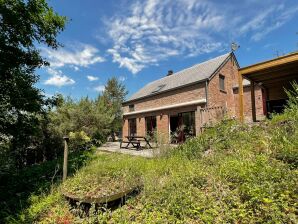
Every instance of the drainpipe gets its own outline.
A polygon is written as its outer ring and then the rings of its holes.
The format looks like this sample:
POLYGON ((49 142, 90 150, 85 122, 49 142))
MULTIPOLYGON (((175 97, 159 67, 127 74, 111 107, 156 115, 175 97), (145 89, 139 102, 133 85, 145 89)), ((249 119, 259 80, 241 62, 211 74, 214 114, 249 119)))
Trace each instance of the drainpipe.
POLYGON ((208 107, 208 80, 207 78, 205 85, 205 91, 206 103, 206 107, 208 107))

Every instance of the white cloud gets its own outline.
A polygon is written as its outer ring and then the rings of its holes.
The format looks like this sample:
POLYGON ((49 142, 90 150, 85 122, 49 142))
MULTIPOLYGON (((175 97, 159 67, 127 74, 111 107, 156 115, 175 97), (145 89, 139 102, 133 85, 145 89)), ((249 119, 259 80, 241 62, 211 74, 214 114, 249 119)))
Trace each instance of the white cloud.
POLYGON ((189 56, 194 56, 203 53, 208 53, 215 50, 220 49, 222 45, 207 35, 208 30, 221 31, 221 26, 222 16, 213 9, 213 4, 206 1, 174 1, 166 0, 162 1, 151 0, 142 2, 140 1, 135 3, 131 6, 130 13, 127 17, 115 17, 109 24, 109 37, 113 40, 114 46, 107 51, 113 56, 113 61, 119 63, 120 67, 127 67, 134 75, 149 65, 157 65, 159 61, 165 60, 169 57, 177 56, 183 54, 189 56))
POLYGON ((47 67, 47 72, 51 75, 61 75, 62 73, 62 71, 61 70, 57 70, 49 67, 48 69, 47 67))
POLYGON ((119 76, 118 80, 121 82, 124 82, 127 78, 124 76, 119 76))
POLYGON ((87 78, 89 81, 95 81, 99 79, 98 77, 90 75, 88 75, 87 78))
POLYGON ((76 82, 74 80, 69 77, 65 75, 59 74, 54 74, 56 75, 52 75, 49 79, 44 82, 45 85, 51 85, 55 86, 60 87, 68 85, 72 85, 76 82))
POLYGON ((76 71, 79 71, 80 70, 78 66, 72 66, 74 65, 70 66, 72 68, 76 71))
POLYGON ((87 44, 77 43, 78 44, 67 46, 69 47, 64 48, 60 48, 56 50, 45 48, 42 49, 42 53, 49 61, 52 67, 58 67, 69 66, 73 68, 77 71, 81 67, 87 67, 92 64, 104 62, 105 60, 103 57, 99 56, 99 50, 93 46, 87 44))
POLYGON ((273 14, 272 12, 272 15, 271 20, 264 22, 263 26, 259 27, 261 28, 252 36, 252 40, 257 41, 261 40, 263 38, 271 32, 281 27, 282 26, 291 19, 297 12, 298 14, 298 7, 293 7, 284 11, 283 7, 276 7, 273 14))
POLYGON ((105 90, 105 86, 104 85, 101 85, 94 87, 94 90, 97 92, 103 92, 105 90))
POLYGON ((118 63, 120 67, 125 67, 134 74, 151 65, 157 65, 161 61, 166 60, 171 57, 191 57, 207 53, 218 51, 229 50, 229 46, 231 42, 247 35, 253 41, 259 41, 271 32, 277 29, 294 17, 298 10, 297 6, 285 4, 290 1, 278 0, 265 0, 261 1, 253 0, 234 1, 180 0, 176 1, 166 0, 161 1, 155 0, 136 0, 124 14, 119 13, 108 21, 106 21, 108 31, 108 35, 107 39, 111 39, 113 44, 107 51, 112 57, 114 62, 118 63))

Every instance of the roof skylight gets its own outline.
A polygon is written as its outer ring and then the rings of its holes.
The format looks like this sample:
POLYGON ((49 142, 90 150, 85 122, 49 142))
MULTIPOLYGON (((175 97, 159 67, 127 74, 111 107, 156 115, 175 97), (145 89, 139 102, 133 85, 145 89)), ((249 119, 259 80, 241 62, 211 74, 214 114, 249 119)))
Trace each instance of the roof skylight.
POLYGON ((162 84, 164 85, 159 85, 157 88, 152 91, 152 93, 156 93, 161 91, 166 85, 167 84, 162 84))

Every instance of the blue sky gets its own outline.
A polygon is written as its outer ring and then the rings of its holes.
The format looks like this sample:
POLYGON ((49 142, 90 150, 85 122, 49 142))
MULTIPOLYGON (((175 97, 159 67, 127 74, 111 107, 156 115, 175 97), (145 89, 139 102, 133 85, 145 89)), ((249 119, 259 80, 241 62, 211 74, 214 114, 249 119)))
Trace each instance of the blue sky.
POLYGON ((117 0, 113 1, 89 0, 52 0, 48 3, 61 15, 67 16, 69 20, 64 31, 58 36, 58 40, 65 47, 55 50, 41 47, 41 53, 51 63, 50 67, 39 70, 40 78, 37 86, 45 91, 45 95, 50 96, 58 93, 78 99, 83 96, 95 97, 103 90, 108 78, 115 76, 126 85, 130 95, 149 82, 160 78, 166 75, 168 70, 178 71, 198 63, 228 52, 232 42, 237 42, 240 46, 236 53, 240 66, 244 66, 298 50, 298 4, 297 0, 191 0, 117 0))

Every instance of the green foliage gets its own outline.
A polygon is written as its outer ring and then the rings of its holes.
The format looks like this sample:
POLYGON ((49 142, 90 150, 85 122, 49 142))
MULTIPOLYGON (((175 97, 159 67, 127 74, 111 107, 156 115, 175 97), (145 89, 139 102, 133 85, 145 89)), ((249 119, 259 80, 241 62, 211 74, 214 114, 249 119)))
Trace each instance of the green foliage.
MULTIPOLYGON (((37 68, 48 64, 41 56, 39 50, 35 47, 36 43, 45 45, 46 47, 57 48, 58 44, 55 37, 64 29, 66 18, 58 15, 50 8, 45 0, 0 0, 0 13, 1 17, 0 22, 0 99, 0 136, 10 139, 7 145, 10 149, 9 157, 11 162, 12 161, 20 168, 24 166, 24 157, 26 150, 32 143, 32 139, 40 134, 39 123, 39 117, 45 113, 46 107, 52 103, 51 100, 47 100, 42 96, 41 91, 34 86, 39 77, 34 73, 37 68)), ((2 139, 0 139, 2 148, 3 143, 2 139)))
POLYGON ((100 198, 104 197, 128 190, 129 188, 140 186, 140 181, 139 179, 141 170, 139 168, 139 162, 137 162, 132 158, 128 156, 117 156, 113 157, 109 155, 103 154, 99 156, 88 165, 75 174, 73 178, 69 178, 66 182, 63 183, 63 191, 81 198, 90 198, 88 197, 100 198))
POLYGON ((232 120, 225 120, 204 132, 201 136, 191 139, 177 148, 171 150, 163 156, 148 159, 112 153, 98 153, 94 159, 62 185, 62 189, 80 197, 89 196, 99 196, 103 193, 111 193, 121 191, 123 187, 132 186, 141 180, 142 186, 141 193, 128 199, 125 205, 113 211, 105 210, 82 217, 77 216, 71 212, 67 203, 59 193, 60 189, 56 189, 49 196, 41 197, 39 202, 33 203, 23 214, 31 213, 31 217, 24 215, 23 220, 44 223, 50 222, 93 223, 297 223, 298 180, 297 161, 298 118, 295 113, 296 108, 291 100, 284 114, 275 116, 272 121, 268 120, 257 125, 244 125, 232 120))
MULTIPOLYGON (((20 133, 14 137, 14 146, 18 145, 11 156, 11 137, 4 135, 0 135, 1 139, 0 145, 1 149, 0 153, 2 161, 0 169, 0 209, 0 217, 1 221, 5 217, 6 221, 14 223, 23 222, 30 222, 47 210, 50 205, 54 204, 56 197, 38 196, 43 193, 47 194, 53 183, 58 182, 61 177, 62 166, 63 142, 62 136, 66 135, 70 136, 69 146, 70 152, 69 163, 70 173, 82 166, 92 153, 89 149, 93 145, 97 146, 106 140, 107 135, 113 130, 113 123, 115 120, 115 107, 110 107, 107 99, 101 96, 94 100, 84 98, 77 102, 69 98, 65 99, 58 95, 53 102, 54 108, 49 107, 44 109, 43 113, 32 115, 32 120, 28 120, 28 125, 23 126, 18 129, 20 133), (17 159, 20 164, 28 166, 20 170, 11 165, 14 161, 10 160, 18 155, 17 159), (36 198, 42 202, 38 204, 36 200, 30 201, 29 198, 36 198), (13 215, 13 210, 17 211, 17 216, 13 215), (31 204, 30 210, 24 209, 31 204), (21 138, 27 138, 26 143, 21 138)), ((52 220, 45 219, 45 224, 49 221, 55 222, 68 220, 68 218, 63 216, 58 215, 52 220)), ((59 211, 53 208, 55 213, 59 211)))
POLYGON ((93 100, 86 97, 81 99, 77 102, 69 98, 61 99, 55 110, 51 111, 49 115, 51 120, 49 127, 54 133, 59 133, 60 136, 67 135, 71 132, 78 132, 82 131, 88 135, 92 139, 97 139, 103 142, 105 141, 107 136, 111 131, 111 126, 115 116, 104 100, 100 95, 97 99, 93 100))
MULTIPOLYGON (((98 154, 96 159, 77 173, 64 184, 63 188, 75 194, 82 196, 103 190, 121 189, 115 182, 120 177, 125 177, 127 184, 131 184, 131 180, 141 180, 143 185, 141 193, 129 199, 125 205, 114 211, 92 213, 87 217, 78 217, 72 213, 70 217, 73 223, 213 223, 297 223, 298 179, 297 165, 298 133, 297 117, 295 101, 291 100, 283 115, 275 115, 272 121, 268 120, 256 125, 244 125, 232 120, 226 120, 205 131, 201 136, 189 140, 184 144, 170 151, 166 154, 152 159, 147 159, 116 154, 98 154)), ((57 208, 60 212, 67 210, 67 205, 61 205, 57 208)), ((55 215, 55 213, 38 220, 42 221, 55 215)))
MULTIPOLYGON (((61 200, 60 194, 55 192, 56 186, 61 182, 62 176, 62 169, 63 159, 61 156, 60 158, 31 166, 24 169, 18 172, 11 171, 7 173, 0 175, 0 220, 5 221, 8 223, 32 223, 32 220, 48 211, 48 208, 55 203, 57 199, 61 200), (26 208, 31 205, 33 205, 27 210, 26 208)), ((69 155, 69 175, 71 175, 81 167, 94 158, 94 150, 87 151, 78 151, 69 155)))
POLYGON ((284 113, 280 115, 273 117, 272 121, 269 125, 270 130, 271 134, 271 138, 270 147, 272 148, 274 156, 278 159, 288 163, 291 168, 297 169, 298 165, 298 137, 297 139, 298 133, 298 84, 294 82, 290 90, 286 90, 289 100, 286 108, 284 113))
POLYGON ((92 145, 91 138, 83 131, 79 131, 81 132, 70 132, 69 135, 69 147, 70 151, 82 150, 86 150, 90 148, 92 145))
POLYGON ((55 109, 50 112, 49 116, 51 121, 49 127, 53 133, 57 133, 61 136, 69 134, 71 132, 80 132, 82 131, 93 140, 100 141, 97 143, 106 142, 107 136, 113 132, 120 132, 122 125, 122 116, 121 105, 127 93, 124 86, 116 78, 112 78, 108 80, 102 96, 100 95, 94 100, 88 98, 88 97, 80 99, 79 101, 75 101, 70 98, 65 99, 61 96, 57 96, 57 105, 55 109))
POLYGON ((111 124, 111 131, 114 132, 118 132, 121 130, 122 126, 122 103, 123 103, 128 92, 125 87, 116 77, 113 77, 108 80, 106 86, 105 84, 105 89, 103 93, 103 97, 106 103, 112 111, 112 113, 114 116, 114 118, 111 124))
MULTIPOLYGON (((124 176, 127 180, 126 184, 133 184, 132 180, 137 180, 140 176, 144 187, 140 194, 134 198, 130 198, 124 206, 112 212, 105 212, 97 215, 91 214, 83 219, 72 215, 72 219, 74 223, 86 222, 91 223, 97 222, 102 223, 146 223, 197 223, 235 223, 239 222, 246 223, 294 223, 298 220, 295 214, 297 203, 297 187, 298 175, 285 164, 280 161, 272 159, 267 153, 253 151, 242 153, 227 154, 219 151, 212 155, 204 156, 200 159, 188 159, 182 155, 175 154, 169 157, 156 158, 151 160, 123 155, 111 154, 99 154, 96 159, 64 184, 63 188, 75 195, 83 197, 98 194, 103 190, 106 194, 111 190, 122 189, 114 180, 124 176)), ((59 208, 62 212, 68 206, 64 205, 59 208)))

